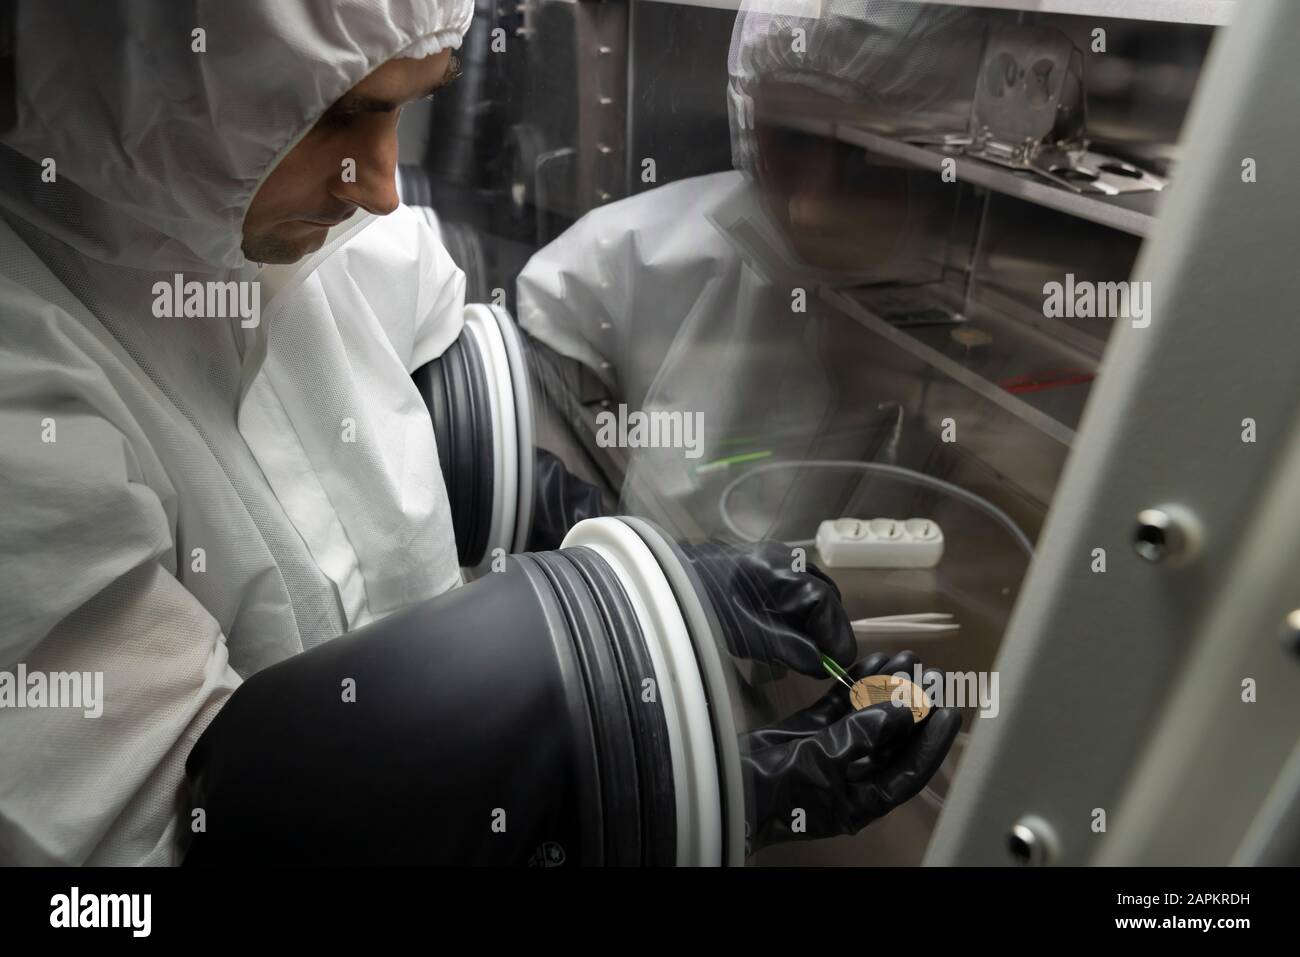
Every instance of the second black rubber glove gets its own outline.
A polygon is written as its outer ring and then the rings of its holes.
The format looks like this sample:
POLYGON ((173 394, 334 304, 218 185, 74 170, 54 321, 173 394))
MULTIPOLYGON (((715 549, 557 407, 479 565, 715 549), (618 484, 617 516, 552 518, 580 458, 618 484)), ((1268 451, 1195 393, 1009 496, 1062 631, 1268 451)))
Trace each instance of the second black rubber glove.
POLYGON ((719 617, 729 649, 739 657, 784 664, 808 676, 826 677, 820 658, 824 653, 845 667, 856 658, 856 641, 837 586, 819 569, 808 563, 805 570, 795 571, 795 557, 789 545, 768 541, 740 547, 716 543, 682 544, 681 548, 695 569, 719 617))
MULTIPOLYGON (((960 711, 951 707, 936 707, 919 723, 914 723, 910 708, 886 702, 856 712, 850 703, 848 689, 837 683, 817 702, 780 723, 745 734, 740 738, 743 773, 749 793, 747 808, 751 851, 779 841, 816 839, 854 833, 920 792, 941 766, 961 726, 960 711)), ((908 651, 891 658, 877 652, 848 669, 853 681, 871 674, 912 674, 918 658, 908 651)), ((942 688, 943 672, 933 668, 924 670, 925 682, 937 680, 942 688)))
POLYGON ((557 550, 569 530, 581 520, 604 516, 605 510, 602 495, 598 488, 574 476, 557 456, 545 449, 538 447, 535 451, 534 484, 534 511, 527 549, 531 552, 557 550))

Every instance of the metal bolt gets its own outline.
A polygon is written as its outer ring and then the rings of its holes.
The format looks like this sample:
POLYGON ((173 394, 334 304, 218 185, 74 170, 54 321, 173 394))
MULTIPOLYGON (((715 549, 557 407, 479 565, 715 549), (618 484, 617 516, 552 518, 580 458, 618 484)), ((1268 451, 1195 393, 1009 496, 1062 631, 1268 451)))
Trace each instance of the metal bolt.
POLYGON ((1055 856, 1056 844, 1054 835, 1049 825, 1043 819, 1033 816, 1028 816, 1021 819, 1013 825, 1008 834, 1008 849, 1013 860, 1018 864, 1026 866, 1038 866, 1046 864, 1055 856))
POLYGON ((1283 640, 1288 650, 1293 654, 1300 656, 1300 608, 1289 613, 1286 617, 1283 630, 1283 640))
POLYGON ((1177 506, 1167 506, 1162 508, 1145 509, 1138 514, 1136 527, 1134 531, 1134 548, 1139 556, 1152 563, 1164 562, 1177 563, 1193 554, 1199 542, 1199 526, 1189 512, 1177 506))

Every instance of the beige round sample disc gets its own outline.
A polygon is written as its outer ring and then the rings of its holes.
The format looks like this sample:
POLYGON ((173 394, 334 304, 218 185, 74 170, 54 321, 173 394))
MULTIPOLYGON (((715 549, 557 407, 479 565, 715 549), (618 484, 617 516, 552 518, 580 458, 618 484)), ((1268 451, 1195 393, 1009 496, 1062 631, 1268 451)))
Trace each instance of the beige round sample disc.
POLYGON ((992 334, 982 329, 966 327, 960 327, 952 330, 950 334, 951 338, 968 348, 990 345, 993 340, 992 334))
POLYGON ((914 683, 904 678, 891 675, 872 675, 859 680, 851 687, 850 700, 856 711, 873 705, 890 702, 895 700, 906 703, 912 712, 914 723, 918 723, 924 719, 931 708, 923 690, 914 683))

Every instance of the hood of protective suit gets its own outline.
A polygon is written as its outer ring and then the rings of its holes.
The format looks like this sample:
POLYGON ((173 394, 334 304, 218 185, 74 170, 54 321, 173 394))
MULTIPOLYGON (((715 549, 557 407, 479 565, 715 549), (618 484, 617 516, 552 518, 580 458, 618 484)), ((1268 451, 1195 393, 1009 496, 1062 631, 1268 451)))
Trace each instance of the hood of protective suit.
POLYGON ((168 0, 159 4, 126 0, 17 0, 12 32, 14 61, 13 126, 0 132, 0 206, 100 263, 155 270, 218 271, 243 267, 242 223, 252 197, 275 166, 335 100, 383 63, 397 56, 422 57, 459 46, 473 14, 473 0, 303 0, 168 0))
POLYGON ((990 16, 989 12, 892 0, 745 0, 736 18, 729 55, 728 104, 734 165, 737 170, 756 172, 757 150, 754 122, 755 99, 760 84, 769 80, 801 85, 853 105, 862 122, 888 134, 945 133, 966 129, 982 48, 982 36, 990 16))

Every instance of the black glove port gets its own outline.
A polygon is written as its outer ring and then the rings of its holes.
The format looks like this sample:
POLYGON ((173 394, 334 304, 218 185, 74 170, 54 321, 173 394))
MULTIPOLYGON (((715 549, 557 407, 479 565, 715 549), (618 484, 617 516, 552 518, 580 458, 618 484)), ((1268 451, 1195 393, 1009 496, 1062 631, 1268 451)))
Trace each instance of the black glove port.
POLYGON ((957 726, 940 708, 913 730, 909 718, 850 713, 843 686, 834 685, 822 701, 772 727, 738 733, 735 676, 709 592, 684 550, 639 518, 600 518, 577 525, 561 551, 513 556, 503 570, 321 645, 249 677, 212 721, 187 759, 183 837, 186 864, 742 864, 748 826, 756 845, 789 838, 781 824, 795 805, 807 810, 809 837, 853 831, 917 792, 942 761, 957 726))
POLYGON ((580 549, 511 558, 506 569, 339 638, 249 677, 204 732, 187 760, 187 823, 202 808, 204 831, 187 830, 186 864, 611 864, 672 864, 677 860, 674 788, 664 711, 658 700, 643 701, 642 681, 655 676, 637 619, 608 566, 590 550, 580 549))
POLYGON ((526 352, 527 346, 510 316, 502 309, 471 305, 462 334, 438 357, 411 374, 430 412, 453 521, 460 565, 476 574, 490 569, 495 548, 505 553, 557 550, 568 530, 581 521, 607 514, 600 490, 571 474, 555 454, 534 446, 534 411, 526 352))
POLYGON ((411 376, 429 409, 438 448, 440 467, 448 494, 460 565, 478 575, 491 570, 493 558, 525 550, 533 521, 533 490, 535 478, 533 409, 523 342, 511 317, 501 308, 473 304, 465 309, 465 326, 459 338, 436 359, 417 369, 411 376))

